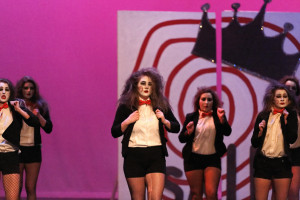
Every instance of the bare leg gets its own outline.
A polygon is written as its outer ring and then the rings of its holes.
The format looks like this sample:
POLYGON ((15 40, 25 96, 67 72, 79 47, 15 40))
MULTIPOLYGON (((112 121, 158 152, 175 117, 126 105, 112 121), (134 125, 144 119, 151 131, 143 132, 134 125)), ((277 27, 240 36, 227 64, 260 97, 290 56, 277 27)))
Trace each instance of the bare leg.
POLYGON ((146 175, 146 181, 148 197, 148 200, 161 200, 164 188, 165 180, 165 174, 161 173, 150 173, 146 175))
POLYGON ((288 197, 289 200, 299 200, 299 196, 300 182, 300 166, 293 166, 292 169, 293 177, 291 183, 289 192, 288 197))
POLYGON ((270 186, 271 184, 271 180, 267 179, 259 178, 254 178, 255 192, 255 196, 256 198, 254 199, 259 200, 267 200, 270 186))
POLYGON ((29 163, 25 164, 25 174, 26 172, 25 186, 27 194, 27 200, 36 200, 36 188, 39 172, 41 164, 42 163, 29 163))
POLYGON ((187 179, 187 180, 189 184, 192 197, 192 200, 202 200, 203 192, 203 187, 204 171, 202 170, 191 170, 193 171, 189 171, 185 172, 187 179))
POLYGON ((7 175, 3 175, 3 184, 5 192, 6 200, 18 200, 19 195, 20 183, 20 175, 18 174, 5 174, 7 175))
POLYGON ((127 181, 131 196, 131 199, 134 200, 145 200, 145 188, 146 190, 145 182, 145 178, 143 177, 139 177, 137 178, 128 178, 126 179, 127 181))
POLYGON ((273 179, 274 186, 275 192, 275 199, 278 200, 287 199, 290 185, 291 181, 291 179, 289 178, 283 178, 281 179, 273 179))
POLYGON ((216 200, 218 199, 217 194, 219 182, 220 181, 221 171, 219 168, 213 167, 207 167, 204 171, 205 189, 206 196, 207 200, 216 200))

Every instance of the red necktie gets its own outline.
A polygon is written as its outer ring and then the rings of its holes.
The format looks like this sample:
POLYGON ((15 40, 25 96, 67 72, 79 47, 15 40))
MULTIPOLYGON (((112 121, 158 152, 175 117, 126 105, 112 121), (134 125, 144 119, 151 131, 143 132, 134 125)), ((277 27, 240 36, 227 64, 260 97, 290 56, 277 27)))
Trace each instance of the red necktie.
POLYGON ((274 115, 278 113, 282 114, 284 110, 284 108, 282 109, 275 109, 274 107, 273 112, 274 115))
POLYGON ((207 116, 212 116, 212 112, 202 112, 201 115, 202 119, 203 118, 207 116))
POLYGON ((5 102, 1 108, 0 106, 0 111, 3 109, 8 108, 8 104, 5 102))
POLYGON ((150 99, 146 100, 145 101, 143 100, 139 100, 139 105, 141 105, 145 104, 150 105, 151 104, 151 100, 150 99))

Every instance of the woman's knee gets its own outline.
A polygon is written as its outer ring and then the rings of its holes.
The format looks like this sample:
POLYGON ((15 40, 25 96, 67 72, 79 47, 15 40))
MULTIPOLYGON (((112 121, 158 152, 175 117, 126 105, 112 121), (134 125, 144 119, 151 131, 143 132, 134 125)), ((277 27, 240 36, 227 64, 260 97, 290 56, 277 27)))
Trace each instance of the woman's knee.
POLYGON ((34 194, 36 191, 36 187, 37 186, 28 184, 24 187, 26 188, 26 192, 29 193, 34 194))
POLYGON ((207 199, 217 199, 217 190, 214 188, 206 188, 205 194, 206 194, 207 199))

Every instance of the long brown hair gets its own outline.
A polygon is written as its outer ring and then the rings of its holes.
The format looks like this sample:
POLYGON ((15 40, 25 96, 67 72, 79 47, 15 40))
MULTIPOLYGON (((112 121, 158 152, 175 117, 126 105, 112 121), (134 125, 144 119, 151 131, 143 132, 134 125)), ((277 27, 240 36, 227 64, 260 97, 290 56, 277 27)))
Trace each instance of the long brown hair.
POLYGON ((41 113, 42 114, 44 114, 47 110, 48 112, 48 105, 46 101, 42 98, 39 92, 39 88, 37 83, 36 82, 32 77, 28 76, 24 76, 24 77, 20 79, 17 83, 16 88, 16 97, 21 99, 25 99, 23 95, 23 90, 22 92, 25 83, 29 82, 33 84, 34 88, 34 93, 31 99, 30 98, 31 103, 32 103, 37 106, 41 113))
POLYGON ((157 69, 153 68, 143 68, 136 72, 132 73, 126 82, 123 90, 119 100, 118 99, 119 104, 124 104, 129 108, 133 110, 138 108, 138 100, 139 96, 138 89, 138 83, 140 80, 142 76, 148 76, 152 81, 152 92, 150 96, 151 101, 153 108, 158 108, 165 112, 166 111, 171 107, 167 99, 163 94, 164 85, 163 78, 159 73, 157 69))

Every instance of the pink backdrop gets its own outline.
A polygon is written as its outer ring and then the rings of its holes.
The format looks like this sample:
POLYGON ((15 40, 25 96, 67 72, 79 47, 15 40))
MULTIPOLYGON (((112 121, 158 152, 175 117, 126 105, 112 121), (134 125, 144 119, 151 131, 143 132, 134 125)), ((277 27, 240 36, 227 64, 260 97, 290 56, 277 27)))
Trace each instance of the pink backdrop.
MULTIPOLYGON (((200 12, 200 6, 207 2, 211 5, 210 12, 217 11, 217 23, 221 15, 221 11, 230 10, 231 3, 236 2, 242 3, 240 10, 258 11, 262 4, 263 0, 247 1, 249 0, 229 1, 212 0, 208 1, 190 0, 153 0, 149 1, 143 0, 56 0, 46 1, 28 0, 18 1, 13 0, 9 1, 0 1, 0 77, 10 78, 14 83, 24 75, 29 75, 35 78, 39 84, 41 93, 50 105, 51 116, 54 124, 52 135, 43 135, 43 160, 38 187, 38 195, 48 197, 110 197, 117 177, 117 140, 111 137, 110 130, 116 108, 117 94, 117 10, 178 11, 189 11, 200 12)), ((300 12, 300 0, 274 0, 268 6, 267 11, 300 12)), ((2 189, 0 194, 4 194, 2 189)))

